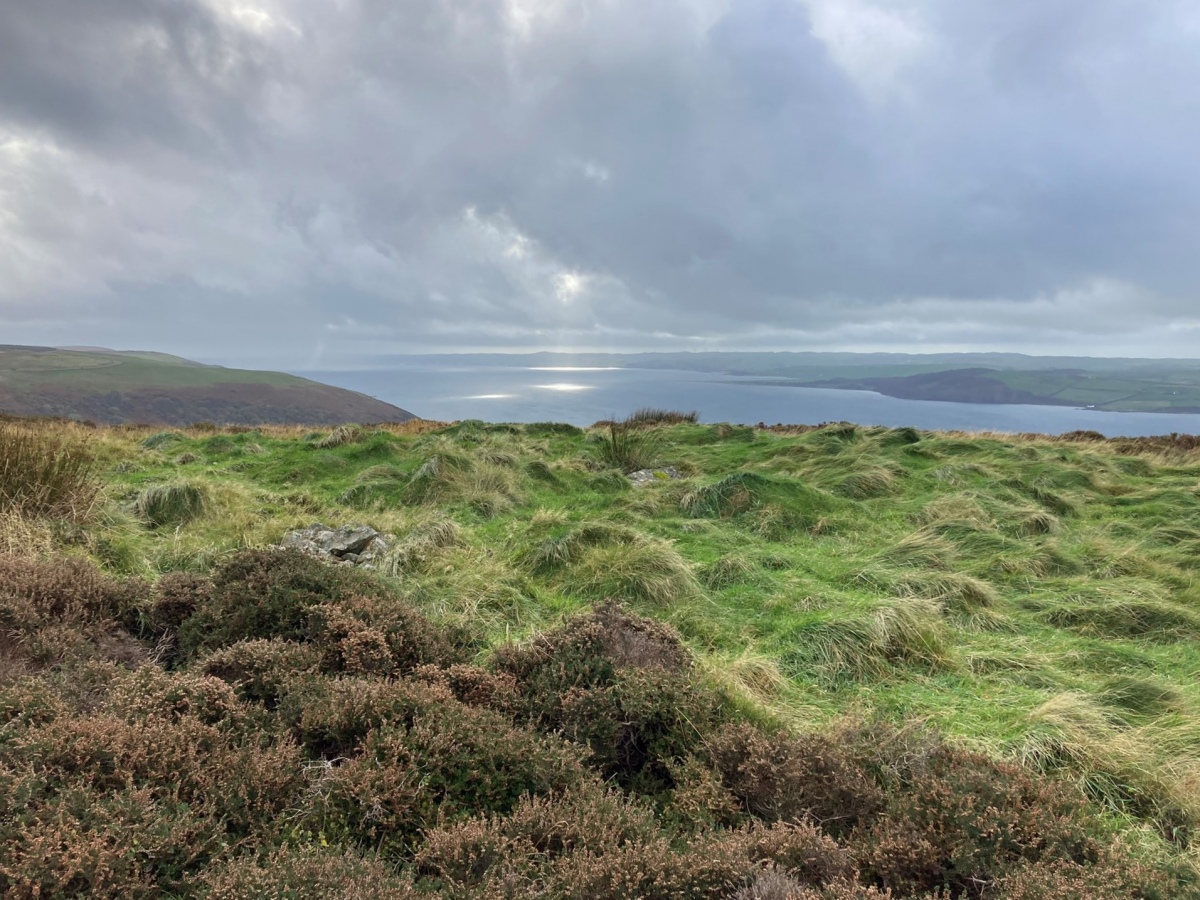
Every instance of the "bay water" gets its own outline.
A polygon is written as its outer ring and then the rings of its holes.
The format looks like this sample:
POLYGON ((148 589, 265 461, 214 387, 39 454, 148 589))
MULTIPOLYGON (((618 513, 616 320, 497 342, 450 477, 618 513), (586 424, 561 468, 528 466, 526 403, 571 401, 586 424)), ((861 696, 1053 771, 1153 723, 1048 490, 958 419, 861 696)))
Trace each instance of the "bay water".
POLYGON ((1200 434, 1200 414, 1123 413, 1054 406, 973 404, 895 399, 874 392, 808 388, 762 383, 761 377, 743 377, 691 371, 651 369, 568 367, 523 367, 423 361, 382 370, 299 372, 295 374, 376 397, 427 419, 444 420, 478 419, 493 422, 559 421, 584 426, 602 419, 619 418, 645 406, 698 412, 702 422, 811 424, 845 420, 863 425, 912 426, 923 429, 1043 433, 1056 434, 1074 430, 1093 430, 1109 436, 1140 436, 1179 433, 1200 434))

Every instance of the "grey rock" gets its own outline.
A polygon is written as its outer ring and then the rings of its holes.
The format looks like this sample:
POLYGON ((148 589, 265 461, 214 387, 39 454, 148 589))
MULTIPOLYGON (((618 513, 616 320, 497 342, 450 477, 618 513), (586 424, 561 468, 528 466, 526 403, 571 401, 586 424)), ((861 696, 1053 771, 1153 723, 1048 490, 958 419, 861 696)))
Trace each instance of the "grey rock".
POLYGON ((288 533, 281 542, 280 547, 297 549, 311 555, 351 565, 372 566, 375 560, 386 552, 390 546, 390 540, 371 527, 359 524, 346 524, 335 529, 320 523, 315 523, 307 528, 288 533))
POLYGON ((634 487, 642 487, 651 484, 678 479, 685 477, 683 473, 674 467, 665 467, 656 469, 646 469, 635 471, 627 476, 634 487))

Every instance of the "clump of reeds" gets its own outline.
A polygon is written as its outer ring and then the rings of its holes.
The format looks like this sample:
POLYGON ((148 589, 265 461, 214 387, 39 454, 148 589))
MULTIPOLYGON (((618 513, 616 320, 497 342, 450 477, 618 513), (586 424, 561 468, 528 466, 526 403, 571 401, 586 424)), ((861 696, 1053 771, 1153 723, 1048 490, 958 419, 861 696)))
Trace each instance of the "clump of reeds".
POLYGON ((34 518, 51 518, 81 521, 95 509, 100 487, 95 477, 97 465, 93 453, 84 442, 59 436, 49 431, 36 431, 0 425, 0 510, 34 518))
POLYGON ((658 463, 664 441, 662 434, 657 430, 653 421, 643 420, 630 416, 623 420, 604 423, 604 431, 600 433, 599 454, 603 462, 626 473, 650 468, 658 463))
POLYGON ((685 412, 661 408, 645 407, 635 411, 626 418, 626 422, 645 426, 662 425, 695 424, 698 420, 698 412, 694 410, 685 412))

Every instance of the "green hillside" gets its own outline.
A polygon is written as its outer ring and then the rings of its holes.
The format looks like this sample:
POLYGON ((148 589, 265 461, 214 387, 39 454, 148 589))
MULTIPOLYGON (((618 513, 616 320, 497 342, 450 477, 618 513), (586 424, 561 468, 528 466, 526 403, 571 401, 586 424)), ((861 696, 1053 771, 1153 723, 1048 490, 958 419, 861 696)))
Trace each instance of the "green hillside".
POLYGON ((121 844, 116 823, 149 815, 130 790, 158 791, 154 765, 111 745, 158 721, 158 741, 200 740, 235 779, 272 778, 244 809, 210 799, 161 829, 220 828, 200 858, 163 860, 164 842, 127 878, 197 897, 310 897, 354 883, 380 885, 373 897, 845 897, 1000 898, 1195 896, 1192 837, 1200 818, 1200 589, 1200 458, 1186 439, 1115 441, 933 433, 846 425, 770 430, 686 423, 656 426, 653 416, 626 428, 463 423, 333 431, 103 431, 87 437, 104 479, 88 513, 10 513, 4 544, 40 561, 87 558, 120 581, 48 612, 24 594, 3 601, 18 640, 8 648, 0 709, 21 710, 0 749, 4 772, 109 771, 74 789, 88 816, 41 798, 47 783, 21 775, 0 810, 0 836, 15 863, 1 870, 50 885, 67 857, 33 846, 85 825, 121 844), (375 573, 258 552, 313 522, 369 524, 394 540, 375 573), (97 732, 79 733, 64 715, 80 709, 97 732), (149 659, 154 665, 118 676, 111 667, 149 659), (256 740, 263 769, 239 754, 256 740), (628 470, 657 470, 634 487, 628 470), (78 632, 52 630, 59 614, 78 632))
POLYGON ((161 353, 0 346, 0 413, 19 416, 51 416, 104 423, 137 422, 181 425, 201 421, 237 424, 337 423, 351 417, 366 421, 404 421, 412 414, 369 397, 283 373, 234 369, 200 364, 161 353))

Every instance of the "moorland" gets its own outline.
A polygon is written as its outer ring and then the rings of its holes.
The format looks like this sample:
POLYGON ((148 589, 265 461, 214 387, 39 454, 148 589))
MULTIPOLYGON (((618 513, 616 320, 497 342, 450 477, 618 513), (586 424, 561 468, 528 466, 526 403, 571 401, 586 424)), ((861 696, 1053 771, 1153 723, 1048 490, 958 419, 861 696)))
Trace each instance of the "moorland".
POLYGON ((1200 451, 1195 440, 943 433, 837 424, 766 429, 700 424, 686 414, 646 411, 594 427, 421 422, 366 428, 92 428, 64 422, 7 422, 0 430, 0 889, 8 897, 430 897, 725 898, 775 900, 1199 897, 1194 842, 1200 811, 1200 451), (394 538, 389 553, 370 570, 276 549, 285 533, 313 523, 365 523, 394 538))
POLYGON ((171 424, 214 421, 242 424, 335 424, 348 420, 371 421, 403 421, 412 417, 412 413, 364 395, 279 372, 245 370, 206 365, 164 353, 0 345, 0 414, 65 418, 107 424, 150 421, 171 424))

